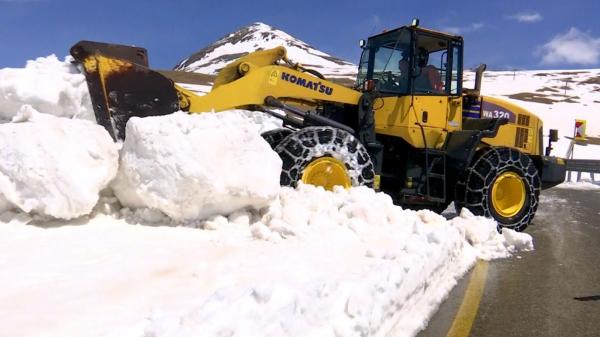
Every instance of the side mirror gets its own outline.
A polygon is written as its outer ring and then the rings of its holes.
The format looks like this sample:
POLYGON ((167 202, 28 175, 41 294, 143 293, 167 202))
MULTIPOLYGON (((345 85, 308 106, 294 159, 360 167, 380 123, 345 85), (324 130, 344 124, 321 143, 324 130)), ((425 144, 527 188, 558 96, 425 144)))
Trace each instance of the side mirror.
POLYGON ((366 41, 364 39, 360 39, 362 40, 359 40, 359 45, 361 49, 364 49, 366 45, 366 41))
POLYGON ((558 141, 558 130, 556 129, 550 129, 549 132, 549 140, 548 145, 545 150, 545 156, 550 156, 552 149, 553 151, 552 144, 552 143, 558 141))

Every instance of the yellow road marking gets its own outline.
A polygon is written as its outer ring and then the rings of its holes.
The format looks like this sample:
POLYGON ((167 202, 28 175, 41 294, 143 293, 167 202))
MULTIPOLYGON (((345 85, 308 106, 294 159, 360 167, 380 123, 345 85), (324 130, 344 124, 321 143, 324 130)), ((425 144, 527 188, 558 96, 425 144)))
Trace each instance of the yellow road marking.
POLYGON ((461 305, 450 329, 445 337, 465 337, 469 336, 474 321, 477 315, 478 310, 483 293, 488 271, 488 262, 479 260, 474 268, 461 305))

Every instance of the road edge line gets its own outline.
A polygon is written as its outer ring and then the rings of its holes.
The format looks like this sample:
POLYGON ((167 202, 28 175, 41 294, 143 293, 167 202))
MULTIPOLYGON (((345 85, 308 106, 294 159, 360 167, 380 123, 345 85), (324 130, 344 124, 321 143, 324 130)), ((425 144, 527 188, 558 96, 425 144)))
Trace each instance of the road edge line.
POLYGON ((479 260, 476 264, 471 275, 463 300, 452 324, 446 336, 447 337, 465 337, 469 336, 475 319, 476 318, 483 293, 487 277, 489 264, 487 261, 479 260))

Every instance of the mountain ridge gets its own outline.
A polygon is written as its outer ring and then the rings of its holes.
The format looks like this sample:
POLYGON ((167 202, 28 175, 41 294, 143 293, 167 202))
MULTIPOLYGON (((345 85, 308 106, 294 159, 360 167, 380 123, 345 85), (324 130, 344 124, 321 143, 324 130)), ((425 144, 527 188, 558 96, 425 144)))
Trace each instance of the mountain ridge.
POLYGON ((209 45, 199 50, 181 61, 175 66, 174 70, 200 73, 214 75, 222 68, 232 61, 251 52, 281 46, 286 48, 288 58, 309 68, 315 69, 328 78, 350 81, 355 80, 357 65, 323 52, 303 41, 264 23, 257 22, 241 28, 232 33, 226 35, 209 45))

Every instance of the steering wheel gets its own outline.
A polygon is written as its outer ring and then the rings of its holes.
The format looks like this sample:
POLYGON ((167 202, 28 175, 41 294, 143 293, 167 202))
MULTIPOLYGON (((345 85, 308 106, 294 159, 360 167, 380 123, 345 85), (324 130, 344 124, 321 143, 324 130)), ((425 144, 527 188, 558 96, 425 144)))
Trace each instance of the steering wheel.
POLYGON ((392 71, 386 71, 379 74, 378 73, 379 81, 378 87, 383 88, 387 88, 387 89, 396 87, 398 86, 397 82, 398 82, 396 77, 392 71))

